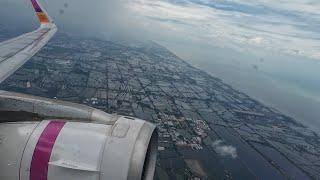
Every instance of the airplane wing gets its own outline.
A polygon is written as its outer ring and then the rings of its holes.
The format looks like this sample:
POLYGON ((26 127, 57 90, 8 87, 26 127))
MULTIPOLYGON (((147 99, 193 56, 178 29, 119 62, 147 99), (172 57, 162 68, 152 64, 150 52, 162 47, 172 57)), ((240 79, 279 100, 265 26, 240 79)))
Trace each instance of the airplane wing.
POLYGON ((35 10, 40 22, 40 27, 36 30, 32 32, 27 33, 18 37, 0 43, 0 83, 2 82, 11 75, 40 50, 44 46, 46 45, 49 40, 53 37, 57 30, 56 26, 52 20, 47 14, 45 10, 41 7, 37 0, 30 0, 35 10))

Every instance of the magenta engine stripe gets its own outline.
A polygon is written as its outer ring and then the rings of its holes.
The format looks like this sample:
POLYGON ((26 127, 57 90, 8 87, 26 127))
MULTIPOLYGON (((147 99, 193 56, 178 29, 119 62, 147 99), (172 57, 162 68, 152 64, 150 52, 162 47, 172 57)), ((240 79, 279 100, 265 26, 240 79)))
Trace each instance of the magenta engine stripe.
POLYGON ((48 165, 51 155, 53 147, 58 136, 61 130, 65 124, 65 122, 59 121, 50 121, 40 136, 35 148, 34 151, 31 163, 30 172, 30 180, 47 180, 48 169, 48 165))

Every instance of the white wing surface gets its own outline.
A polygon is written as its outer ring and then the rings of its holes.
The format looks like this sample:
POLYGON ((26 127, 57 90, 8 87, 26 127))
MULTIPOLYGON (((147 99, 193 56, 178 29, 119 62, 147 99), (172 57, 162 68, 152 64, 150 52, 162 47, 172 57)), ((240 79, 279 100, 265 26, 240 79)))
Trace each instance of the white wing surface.
POLYGON ((37 0, 31 0, 33 6, 39 19, 41 25, 38 29, 34 31, 6 41, 0 43, 0 83, 10 76, 41 49, 53 36, 56 32, 57 28, 53 21, 41 7, 37 0))

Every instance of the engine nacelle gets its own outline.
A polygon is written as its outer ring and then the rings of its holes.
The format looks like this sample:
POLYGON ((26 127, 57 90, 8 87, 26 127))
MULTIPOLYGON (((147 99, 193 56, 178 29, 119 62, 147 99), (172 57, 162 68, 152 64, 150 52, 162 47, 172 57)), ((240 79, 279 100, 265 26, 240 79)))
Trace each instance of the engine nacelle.
POLYGON ((3 180, 100 180, 125 180, 129 179, 136 180, 144 179, 149 180, 153 179, 157 153, 157 132, 155 126, 145 121, 129 117, 121 116, 113 123, 108 124, 59 120, 46 120, 39 122, 9 122, 0 124, 0 179, 3 180))

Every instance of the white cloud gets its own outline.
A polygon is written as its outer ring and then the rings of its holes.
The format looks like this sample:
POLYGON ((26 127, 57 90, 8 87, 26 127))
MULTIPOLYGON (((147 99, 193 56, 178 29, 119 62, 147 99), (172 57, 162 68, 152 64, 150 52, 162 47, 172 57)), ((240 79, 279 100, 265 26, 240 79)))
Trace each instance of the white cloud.
MULTIPOLYGON (((320 58, 317 54, 320 50, 320 1, 316 0, 106 0, 96 0, 92 2, 81 0, 68 0, 69 7, 64 10, 64 15, 58 14, 66 1, 58 0, 55 1, 43 1, 43 3, 59 25, 66 28, 73 27, 72 31, 89 32, 88 34, 109 34, 117 33, 128 34, 170 44, 176 44, 176 42, 182 42, 190 44, 202 44, 210 48, 219 46, 243 51, 244 49, 254 51, 256 47, 262 50, 267 49, 284 53, 308 57, 320 60, 320 58)), ((6 0, 3 2, 20 3, 24 6, 32 7, 28 1, 14 0, 6 0)), ((30 10, 26 9, 29 14, 33 12, 30 10)))
POLYGON ((237 158, 237 152, 236 148, 230 145, 223 145, 223 141, 221 140, 215 140, 217 141, 213 142, 212 147, 213 147, 215 152, 221 156, 229 156, 233 158, 237 158))
POLYGON ((255 44, 259 44, 263 43, 264 39, 265 38, 259 37, 254 37, 249 40, 249 41, 255 44))
POLYGON ((149 31, 159 31, 159 37, 161 37, 161 31, 165 29, 167 35, 179 38, 187 38, 188 40, 201 42, 215 46, 235 48, 239 49, 250 46, 268 49, 285 53, 297 55, 298 50, 302 56, 320 59, 313 53, 319 51, 320 41, 319 43, 320 35, 316 30, 320 21, 320 3, 312 0, 293 1, 285 0, 278 1, 274 0, 230 0, 226 1, 188 0, 180 1, 181 3, 177 3, 177 1, 163 0, 131 0, 128 7, 133 13, 139 16, 143 24, 152 24, 152 26, 159 26, 160 29, 154 28, 149 31))

